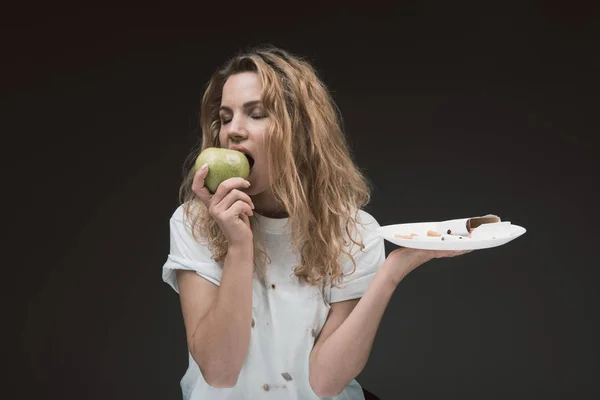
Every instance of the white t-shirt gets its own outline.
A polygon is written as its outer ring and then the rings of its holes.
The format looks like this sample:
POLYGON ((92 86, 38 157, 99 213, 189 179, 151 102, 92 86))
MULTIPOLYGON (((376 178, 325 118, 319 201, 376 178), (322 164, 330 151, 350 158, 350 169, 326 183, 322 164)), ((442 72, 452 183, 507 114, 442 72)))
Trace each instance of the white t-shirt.
MULTIPOLYGON (((252 311, 253 323, 248 353, 236 384, 233 388, 214 388, 206 383, 197 365, 189 352, 189 366, 180 383, 184 400, 224 400, 261 399, 292 400, 319 399, 309 384, 309 357, 315 341, 325 322, 330 308, 330 303, 359 298, 363 295, 377 270, 385 260, 384 240, 374 231, 380 226, 371 215, 361 209, 358 217, 365 227, 357 226, 363 233, 365 248, 362 253, 356 245, 350 247, 356 261, 356 271, 351 274, 354 265, 347 258, 341 259, 344 276, 343 287, 328 286, 325 290, 299 281, 293 274, 293 267, 298 264, 299 254, 291 249, 291 232, 287 218, 274 219, 255 214, 255 229, 260 231, 271 263, 267 268, 265 284, 255 275, 253 280, 252 311)), ((184 221, 183 206, 179 206, 170 219, 170 252, 162 271, 163 280, 178 293, 175 269, 192 270, 216 285, 220 284, 223 264, 214 261, 208 248, 195 241, 190 234, 188 221, 184 221)), ((334 400, 364 400, 361 385, 354 379, 345 388, 334 400)))

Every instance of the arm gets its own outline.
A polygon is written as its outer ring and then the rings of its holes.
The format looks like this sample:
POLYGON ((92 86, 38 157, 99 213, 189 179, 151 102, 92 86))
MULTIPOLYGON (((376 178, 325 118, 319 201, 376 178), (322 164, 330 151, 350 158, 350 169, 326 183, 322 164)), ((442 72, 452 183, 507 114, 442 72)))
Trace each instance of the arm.
POLYGON ((192 356, 198 365, 207 383, 214 387, 234 387, 249 348, 252 313, 252 301, 253 251, 252 247, 230 247, 224 264, 220 287, 214 285, 192 271, 177 271, 179 290, 188 346, 192 356))
POLYGON ((228 252, 225 259, 219 288, 190 271, 177 273, 178 284, 188 347, 206 382, 213 387, 234 387, 248 351, 250 339, 252 300, 252 284, 254 264, 253 237, 249 218, 253 213, 254 204, 248 194, 242 191, 250 187, 250 182, 238 177, 228 179, 220 183, 213 196, 203 183, 209 170, 207 164, 196 171, 191 189, 207 208, 210 215, 216 220, 228 243, 228 252))
POLYGON ((398 284, 408 273, 426 260, 421 253, 401 249, 404 253, 398 251, 392 252, 378 271, 360 300, 351 300, 332 304, 331 311, 311 353, 310 360, 310 384, 316 394, 322 397, 332 397, 338 395, 350 381, 356 377, 366 365, 376 333, 385 310, 398 284))

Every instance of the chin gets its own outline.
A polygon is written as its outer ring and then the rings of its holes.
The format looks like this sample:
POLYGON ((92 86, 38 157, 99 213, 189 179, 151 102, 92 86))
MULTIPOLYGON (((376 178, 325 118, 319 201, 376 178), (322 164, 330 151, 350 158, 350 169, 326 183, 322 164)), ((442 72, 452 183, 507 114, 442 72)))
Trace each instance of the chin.
POLYGON ((250 196, 255 196, 263 192, 264 190, 261 188, 259 188, 251 186, 248 190, 244 191, 250 196))
POLYGON ((257 175, 255 171, 251 169, 249 176, 245 179, 251 183, 251 185, 246 192, 246 193, 254 195, 259 193, 265 190, 266 189, 263 185, 259 175, 257 175))
POLYGON ((249 181, 251 182, 251 186, 245 191, 248 195, 253 196, 254 196, 258 195, 264 192, 268 189, 268 186, 264 186, 264 185, 258 182, 253 181, 249 181))

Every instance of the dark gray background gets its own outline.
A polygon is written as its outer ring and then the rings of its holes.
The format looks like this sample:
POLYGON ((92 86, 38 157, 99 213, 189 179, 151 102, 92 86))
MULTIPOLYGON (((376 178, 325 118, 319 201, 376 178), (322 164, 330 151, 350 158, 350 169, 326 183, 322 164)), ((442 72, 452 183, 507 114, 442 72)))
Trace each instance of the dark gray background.
POLYGON ((357 162, 374 184, 373 199, 367 209, 382 225, 454 218, 494 213, 528 230, 524 236, 504 246, 475 252, 455 259, 435 260, 414 271, 400 284, 384 316, 368 364, 357 380, 384 399, 585 398, 598 390, 598 314, 597 207, 598 155, 593 143, 597 132, 599 45, 592 32, 598 22, 595 10, 572 1, 566 5, 522 6, 517 9, 431 8, 426 15, 415 9, 366 13, 362 5, 342 16, 334 6, 279 15, 246 15, 248 9, 261 4, 215 6, 210 9, 90 9, 26 7, 7 13, 3 33, 2 113, 7 191, 8 240, 3 306, 15 336, 4 344, 14 356, 11 381, 20 398, 85 399, 180 399, 179 381, 187 366, 185 336, 177 294, 161 281, 161 268, 169 251, 168 219, 176 207, 183 161, 198 139, 196 125, 200 97, 211 72, 239 49, 251 44, 272 43, 307 57, 317 67, 343 112, 346 128, 357 162))

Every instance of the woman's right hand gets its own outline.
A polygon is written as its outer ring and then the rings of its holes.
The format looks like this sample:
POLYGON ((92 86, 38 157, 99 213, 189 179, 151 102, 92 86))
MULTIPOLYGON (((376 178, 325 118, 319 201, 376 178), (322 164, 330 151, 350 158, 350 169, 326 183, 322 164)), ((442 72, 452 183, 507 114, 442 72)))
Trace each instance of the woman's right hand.
POLYGON ((254 205, 249 195, 242 191, 250 186, 249 182, 242 178, 231 178, 224 181, 219 185, 213 196, 204 185, 208 170, 208 165, 204 169, 201 168, 195 173, 192 185, 192 190, 195 194, 206 206, 210 215, 217 221, 228 242, 229 246, 252 246, 253 236, 249 219, 253 214, 254 205))

